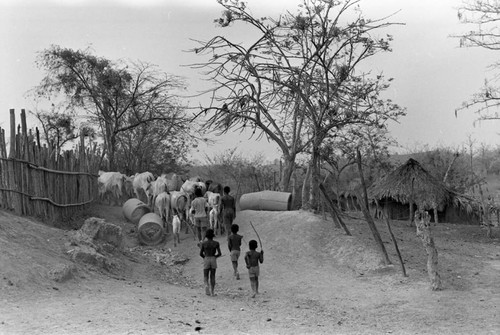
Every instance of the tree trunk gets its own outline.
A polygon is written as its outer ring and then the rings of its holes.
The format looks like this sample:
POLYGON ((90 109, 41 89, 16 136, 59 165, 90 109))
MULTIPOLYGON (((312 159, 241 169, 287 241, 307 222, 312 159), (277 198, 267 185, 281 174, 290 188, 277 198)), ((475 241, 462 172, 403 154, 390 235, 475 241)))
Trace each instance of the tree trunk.
POLYGON ((357 149, 357 160, 358 170, 360 177, 364 197, 360 194, 356 194, 359 200, 359 204, 370 229, 376 242, 379 247, 384 259, 386 265, 391 263, 386 249, 381 238, 374 221, 369 211, 367 191, 363 173, 361 159, 361 155, 359 149, 357 149))
POLYGON ((110 171, 116 171, 116 161, 115 157, 116 147, 116 135, 113 135, 111 138, 110 145, 108 149, 108 157, 110 169, 110 171))
POLYGON ((289 192, 290 180, 292 175, 294 171, 295 165, 295 155, 285 155, 284 158, 284 166, 282 172, 280 183, 280 187, 281 191, 285 192, 289 192))
POLYGON ((416 216, 420 216, 420 219, 415 218, 415 222, 417 230, 417 236, 421 238, 423 244, 427 254, 427 269, 431 285, 432 290, 441 290, 441 282, 440 277, 438 271, 438 253, 433 240, 430 227, 430 215, 425 211, 420 210, 416 212, 416 216))
POLYGON ((302 189, 301 197, 302 201, 302 209, 306 210, 310 208, 308 199, 309 191, 308 193, 309 187, 309 182, 311 174, 311 167, 312 166, 308 165, 305 177, 303 182, 302 189))
POLYGON ((255 166, 253 169, 253 173, 257 188, 258 191, 261 191, 260 183, 259 182, 257 173, 255 171, 255 166))
POLYGON ((319 166, 320 156, 319 149, 319 145, 315 145, 312 150, 311 163, 311 178, 310 182, 311 182, 309 201, 309 208, 313 210, 318 210, 318 195, 320 175, 319 166))
POLYGON ((484 199, 484 195, 481 184, 480 186, 479 184, 479 191, 481 200, 481 204, 483 209, 481 217, 481 220, 483 224, 486 228, 486 233, 488 238, 492 238, 491 219, 490 203, 486 202, 484 199))

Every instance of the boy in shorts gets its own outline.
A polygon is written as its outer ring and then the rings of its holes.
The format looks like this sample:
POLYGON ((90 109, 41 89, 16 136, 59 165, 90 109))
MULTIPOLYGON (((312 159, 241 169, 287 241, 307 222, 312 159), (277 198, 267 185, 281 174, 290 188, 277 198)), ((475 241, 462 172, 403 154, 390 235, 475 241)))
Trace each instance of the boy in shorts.
POLYGON ((238 260, 240 256, 241 250, 241 243, 243 236, 238 234, 239 228, 238 224, 232 224, 231 229, 231 235, 228 236, 228 246, 230 253, 231 260, 234 272, 234 275, 238 281, 240 278, 238 271, 238 260))
POLYGON ((196 188, 194 193, 196 198, 191 202, 190 212, 193 217, 194 222, 193 223, 199 240, 199 244, 201 244, 208 227, 208 219, 207 212, 208 204, 207 200, 203 195, 201 188, 196 188))
POLYGON ((204 275, 205 291, 207 295, 214 296, 215 281, 215 277, 217 265, 217 257, 221 256, 220 246, 219 242, 213 240, 215 235, 213 229, 207 229, 205 236, 206 240, 201 243, 200 251, 200 255, 204 260, 204 275))
POLYGON ((245 259, 247 269, 248 269, 251 286, 253 294, 252 297, 253 299, 258 293, 259 283, 258 279, 260 272, 259 263, 263 263, 264 259, 263 255, 264 253, 262 249, 261 252, 257 252, 256 249, 258 245, 257 241, 251 240, 249 243, 249 247, 250 251, 246 252, 245 259))
POLYGON ((221 210, 223 221, 223 227, 228 237, 229 237, 231 228, 233 221, 236 217, 236 202, 234 197, 229 194, 231 190, 229 186, 225 186, 223 190, 224 193, 221 199, 221 210))

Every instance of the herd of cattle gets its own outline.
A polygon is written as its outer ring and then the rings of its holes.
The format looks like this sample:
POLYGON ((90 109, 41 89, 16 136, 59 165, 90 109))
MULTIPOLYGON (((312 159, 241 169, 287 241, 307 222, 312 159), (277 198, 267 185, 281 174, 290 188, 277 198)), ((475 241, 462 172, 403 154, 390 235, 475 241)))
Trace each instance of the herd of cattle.
POLYGON ((204 182, 197 176, 184 181, 180 176, 173 174, 169 179, 166 174, 156 177, 150 172, 138 173, 130 177, 119 172, 107 172, 99 171, 98 184, 100 202, 121 206, 127 199, 136 198, 147 204, 151 211, 158 213, 167 228, 167 223, 172 223, 174 237, 179 235, 181 221, 186 223, 186 233, 192 222, 192 217, 190 211, 191 202, 194 198, 195 191, 198 187, 207 199, 210 227, 216 231, 222 232, 220 208, 223 187, 220 183, 216 183, 210 180, 204 182))

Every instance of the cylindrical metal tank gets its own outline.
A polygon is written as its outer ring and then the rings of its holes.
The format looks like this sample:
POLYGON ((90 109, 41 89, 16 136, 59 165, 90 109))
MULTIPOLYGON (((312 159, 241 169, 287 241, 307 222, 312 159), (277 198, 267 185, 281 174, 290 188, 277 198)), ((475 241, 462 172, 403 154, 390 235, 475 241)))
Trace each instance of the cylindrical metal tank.
POLYGON ((286 211, 291 210, 292 202, 292 194, 287 192, 271 191, 263 191, 257 192, 244 194, 240 197, 239 204, 241 210, 251 210, 274 211, 286 211))
POLYGON ((131 198, 124 203, 122 209, 123 214, 126 219, 135 224, 139 223, 142 216, 150 212, 149 207, 144 203, 138 199, 134 198, 131 198))
POLYGON ((159 215, 155 213, 148 213, 143 215, 138 224, 138 236, 140 243, 151 246, 156 245, 162 242, 165 236, 163 222, 159 215))

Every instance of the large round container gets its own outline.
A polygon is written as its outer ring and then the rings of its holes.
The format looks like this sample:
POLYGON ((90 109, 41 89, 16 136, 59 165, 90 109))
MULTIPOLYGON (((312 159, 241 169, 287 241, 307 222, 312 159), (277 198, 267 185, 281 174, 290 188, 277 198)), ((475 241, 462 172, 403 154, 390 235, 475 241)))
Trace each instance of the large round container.
POLYGON ((149 207, 144 203, 138 199, 134 198, 131 198, 124 203, 122 209, 123 214, 126 219, 135 224, 139 223, 142 216, 150 212, 149 207))
POLYGON ((244 194, 240 197, 239 204, 241 210, 251 210, 274 211, 286 211, 291 209, 292 201, 292 194, 287 192, 269 191, 263 191, 257 192, 244 194))
POLYGON ((165 237, 162 219, 155 213, 147 213, 140 218, 138 225, 138 236, 140 243, 151 246, 156 245, 163 241, 164 237, 165 237))

